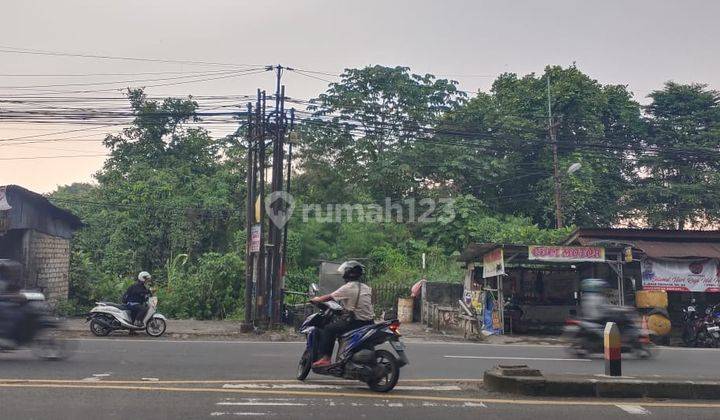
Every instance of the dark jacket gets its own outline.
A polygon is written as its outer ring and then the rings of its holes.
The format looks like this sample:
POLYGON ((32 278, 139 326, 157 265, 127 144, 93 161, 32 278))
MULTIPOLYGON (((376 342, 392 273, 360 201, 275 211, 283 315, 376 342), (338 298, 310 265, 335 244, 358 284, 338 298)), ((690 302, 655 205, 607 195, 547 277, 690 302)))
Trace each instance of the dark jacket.
POLYGON ((146 288, 144 284, 137 282, 128 288, 126 292, 123 297, 123 303, 145 303, 147 297, 151 295, 151 292, 146 288))

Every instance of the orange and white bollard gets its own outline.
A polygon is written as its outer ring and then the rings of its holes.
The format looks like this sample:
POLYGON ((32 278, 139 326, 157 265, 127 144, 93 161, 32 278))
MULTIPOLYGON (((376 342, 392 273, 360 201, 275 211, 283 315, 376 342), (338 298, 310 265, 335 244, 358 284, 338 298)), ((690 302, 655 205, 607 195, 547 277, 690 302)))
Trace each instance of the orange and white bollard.
POLYGON ((605 370, 605 374, 608 376, 622 376, 621 363, 621 351, 622 349, 620 331, 616 324, 612 322, 608 322, 604 330, 604 348, 605 370))

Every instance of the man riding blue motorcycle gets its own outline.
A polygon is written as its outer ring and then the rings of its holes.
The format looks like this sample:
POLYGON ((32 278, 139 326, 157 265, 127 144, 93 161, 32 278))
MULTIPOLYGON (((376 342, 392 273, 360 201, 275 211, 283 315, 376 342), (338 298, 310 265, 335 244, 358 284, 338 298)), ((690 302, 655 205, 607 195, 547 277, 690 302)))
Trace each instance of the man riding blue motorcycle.
POLYGON ((393 389, 398 382, 400 369, 409 363, 398 330, 400 323, 397 319, 375 322, 370 287, 363 283, 364 266, 356 261, 347 261, 338 268, 346 283, 333 293, 311 299, 311 303, 321 311, 307 317, 300 327, 299 331, 307 337, 306 347, 298 364, 297 379, 304 380, 310 372, 365 382, 373 390, 380 392, 387 392, 393 389), (375 349, 385 343, 389 344, 394 353, 386 349, 375 349), (333 349, 337 338, 339 346, 333 360, 333 349))
POLYGON ((342 304, 344 313, 320 330, 320 340, 319 347, 322 357, 311 366, 315 367, 323 367, 331 364, 331 358, 336 338, 344 333, 373 323, 374 312, 371 298, 372 292, 370 287, 363 283, 364 266, 357 261, 351 260, 343 263, 338 269, 346 283, 332 293, 310 299, 314 303, 326 302, 334 300, 342 304))

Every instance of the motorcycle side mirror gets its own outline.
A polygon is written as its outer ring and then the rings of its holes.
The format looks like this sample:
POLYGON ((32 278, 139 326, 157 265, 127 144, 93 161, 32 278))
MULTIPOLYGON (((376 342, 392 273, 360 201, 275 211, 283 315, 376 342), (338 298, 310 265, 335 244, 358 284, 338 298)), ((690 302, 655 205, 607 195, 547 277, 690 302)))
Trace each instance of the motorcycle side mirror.
POLYGON ((310 288, 311 295, 317 295, 319 292, 319 288, 316 283, 311 283, 310 288))

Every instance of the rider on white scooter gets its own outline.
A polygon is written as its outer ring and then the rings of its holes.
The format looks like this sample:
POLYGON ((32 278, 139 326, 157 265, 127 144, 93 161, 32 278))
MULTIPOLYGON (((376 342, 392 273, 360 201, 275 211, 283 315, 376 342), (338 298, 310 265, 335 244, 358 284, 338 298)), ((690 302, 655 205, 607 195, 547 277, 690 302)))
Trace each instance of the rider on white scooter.
POLYGON ((151 291, 146 287, 146 283, 152 280, 151 276, 147 271, 143 271, 138 274, 137 281, 127 289, 126 293, 123 296, 123 302, 131 312, 132 320, 133 324, 139 327, 143 327, 143 318, 147 309, 147 298, 152 295, 151 291))

